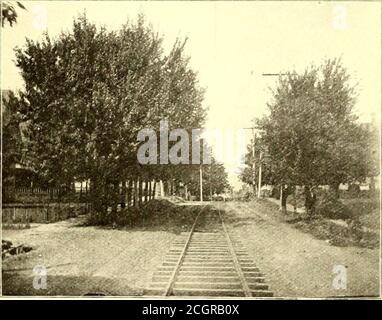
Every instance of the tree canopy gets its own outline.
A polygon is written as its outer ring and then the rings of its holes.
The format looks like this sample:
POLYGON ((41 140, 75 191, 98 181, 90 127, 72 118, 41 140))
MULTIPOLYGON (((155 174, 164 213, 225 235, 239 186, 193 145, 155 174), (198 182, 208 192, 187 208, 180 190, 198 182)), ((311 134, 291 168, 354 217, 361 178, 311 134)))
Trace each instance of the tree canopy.
POLYGON ((261 135, 261 142, 266 151, 266 158, 267 166, 270 170, 270 179, 276 184, 298 185, 310 188, 320 185, 332 185, 336 191, 340 183, 349 183, 355 181, 362 181, 365 177, 376 174, 376 168, 369 160, 370 132, 358 123, 354 111, 354 107, 356 99, 356 92, 350 81, 350 77, 340 60, 326 60, 321 66, 312 66, 301 73, 291 72, 279 77, 277 89, 273 93, 272 101, 268 103, 269 115, 257 120, 257 125, 261 135))
POLYGON ((103 27, 98 28, 83 15, 74 20, 72 32, 63 32, 56 38, 51 38, 48 34, 39 42, 28 39, 24 47, 16 49, 16 63, 25 82, 25 89, 19 92, 19 99, 14 103, 22 116, 22 121, 28 123, 29 141, 28 150, 33 156, 31 166, 53 184, 64 184, 79 180, 90 179, 95 187, 118 183, 132 177, 142 176, 159 179, 192 170, 191 166, 179 166, 176 171, 173 166, 148 165, 142 171, 142 165, 137 162, 137 132, 143 128, 159 129, 159 121, 164 118, 175 128, 199 128, 204 125, 205 111, 202 106, 203 90, 199 85, 196 73, 189 66, 189 60, 183 51, 187 41, 177 40, 167 55, 162 48, 162 39, 145 21, 143 16, 139 16, 136 22, 127 22, 119 31, 109 31, 103 27))

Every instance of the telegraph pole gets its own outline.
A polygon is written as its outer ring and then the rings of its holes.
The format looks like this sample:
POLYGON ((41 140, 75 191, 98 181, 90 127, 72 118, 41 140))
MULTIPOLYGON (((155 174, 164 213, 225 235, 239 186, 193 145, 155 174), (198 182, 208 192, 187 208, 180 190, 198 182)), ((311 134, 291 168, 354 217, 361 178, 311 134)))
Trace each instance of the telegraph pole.
POLYGON ((253 174, 253 191, 256 195, 256 167, 255 154, 256 136, 255 128, 253 127, 251 128, 253 137, 252 152, 253 160, 252 164, 253 174))
POLYGON ((203 171, 202 167, 203 163, 204 155, 205 150, 204 149, 203 139, 200 139, 201 146, 203 146, 203 157, 200 157, 201 159, 199 170, 200 188, 199 187, 200 195, 200 202, 203 202, 203 180, 202 182, 203 176, 203 171))
POLYGON ((200 201, 203 202, 203 184, 202 177, 203 179, 202 167, 202 163, 200 166, 200 173, 199 171, 200 175, 200 201))
POLYGON ((258 193, 257 197, 260 198, 261 196, 261 190, 262 174, 262 152, 260 151, 259 167, 259 171, 258 188, 258 193))
POLYGON ((253 138, 252 149, 252 155, 253 159, 252 164, 253 174, 252 178, 253 190, 254 194, 256 194, 256 174, 255 176, 256 170, 255 152, 256 136, 255 127, 251 127, 249 128, 243 128, 246 129, 251 129, 252 131, 253 138))

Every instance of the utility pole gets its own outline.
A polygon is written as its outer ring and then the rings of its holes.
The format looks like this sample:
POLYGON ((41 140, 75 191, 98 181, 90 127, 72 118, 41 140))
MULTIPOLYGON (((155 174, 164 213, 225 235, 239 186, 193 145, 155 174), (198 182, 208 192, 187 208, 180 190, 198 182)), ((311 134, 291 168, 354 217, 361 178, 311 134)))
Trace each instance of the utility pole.
POLYGON ((203 139, 200 140, 202 147, 203 145, 203 157, 201 157, 201 161, 199 171, 200 187, 200 202, 203 202, 203 170, 202 168, 204 156, 204 152, 207 152, 204 150, 204 146, 203 139))
POLYGON ((258 188, 258 193, 257 197, 260 198, 261 198, 261 189, 262 173, 262 152, 260 151, 259 167, 259 171, 258 188))
POLYGON ((203 184, 202 180, 203 176, 202 169, 202 163, 200 166, 200 201, 203 202, 203 184))
POLYGON ((249 128, 243 128, 246 129, 251 129, 252 131, 253 138, 252 149, 252 158, 253 156, 252 167, 253 173, 252 177, 253 191, 255 195, 256 193, 256 168, 255 153, 256 135, 255 129, 256 129, 255 127, 251 127, 249 128))
POLYGON ((252 150, 253 161, 252 163, 253 175, 252 180, 253 178, 253 191, 256 195, 256 168, 255 153, 256 137, 255 128, 251 128, 252 130, 253 139, 252 150))

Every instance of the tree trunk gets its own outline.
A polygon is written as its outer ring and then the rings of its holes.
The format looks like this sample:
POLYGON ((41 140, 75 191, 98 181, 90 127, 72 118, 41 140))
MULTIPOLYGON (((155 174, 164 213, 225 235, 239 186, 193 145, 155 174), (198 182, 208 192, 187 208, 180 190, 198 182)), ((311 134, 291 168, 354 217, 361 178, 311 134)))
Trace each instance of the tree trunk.
POLYGON ((121 192, 119 184, 119 182, 117 183, 112 183, 110 187, 111 189, 109 193, 109 198, 108 205, 110 205, 112 210, 113 215, 117 212, 118 204, 122 203, 121 202, 121 192))
MULTIPOLYGON (((93 212, 95 213, 106 214, 107 204, 107 192, 105 184, 102 177, 97 176, 92 179, 91 178, 90 193, 90 200, 93 212)), ((60 189, 59 192, 60 194, 60 189)))
POLYGON ((142 203, 143 191, 143 186, 141 178, 139 178, 138 181, 138 207, 141 207, 142 203))
POLYGON ((252 185, 253 191, 253 193, 256 197, 257 191, 257 186, 254 182, 252 185))
POLYGON ((88 179, 86 179, 85 186, 85 190, 86 206, 86 214, 88 214, 89 210, 88 195, 88 179))
POLYGON ((145 183, 144 192, 144 202, 147 203, 149 199, 149 195, 148 193, 149 189, 148 186, 148 182, 146 179, 145 183))
POLYGON ((148 187, 148 193, 149 201, 153 200, 152 199, 152 182, 150 179, 148 187))
POLYGON ((138 201, 137 190, 138 192, 137 187, 137 180, 134 180, 133 183, 133 206, 136 207, 138 206, 138 202, 137 199, 138 201))
POLYGON ((284 191, 283 189, 281 200, 281 205, 282 211, 283 213, 287 213, 287 205, 286 207, 287 201, 287 199, 288 195, 284 191))
POLYGON ((287 212, 287 199, 289 195, 290 195, 293 188, 292 187, 288 185, 285 188, 285 185, 282 185, 280 188, 280 208, 282 212, 286 214, 287 212))
POLYGON ((312 190, 310 186, 304 186, 305 202, 306 213, 311 216, 314 215, 315 211, 316 201, 316 195, 314 191, 312 190))
POLYGON ((167 196, 169 193, 169 185, 167 180, 162 182, 163 188, 163 196, 167 196))
POLYGON ((122 189, 121 194, 122 192, 121 199, 121 208, 125 208, 126 206, 126 194, 127 190, 126 185, 126 180, 122 182, 122 189))
POLYGON ((153 199, 155 199, 156 193, 156 189, 157 183, 155 179, 154 178, 153 185, 153 199))
POLYGON ((131 197, 132 189, 131 191, 132 187, 132 182, 130 178, 127 183, 127 207, 130 208, 131 204, 131 199, 132 201, 131 197))
POLYGON ((330 185, 330 189, 332 193, 335 197, 337 200, 340 197, 339 188, 340 183, 333 183, 330 185))
POLYGON ((286 214, 287 212, 287 198, 289 194, 288 189, 288 187, 286 188, 282 185, 280 189, 280 199, 281 209, 282 213, 286 214))
POLYGON ((310 213, 311 205, 311 198, 310 187, 308 186, 304 186, 305 203, 305 208, 306 212, 309 216, 310 213))

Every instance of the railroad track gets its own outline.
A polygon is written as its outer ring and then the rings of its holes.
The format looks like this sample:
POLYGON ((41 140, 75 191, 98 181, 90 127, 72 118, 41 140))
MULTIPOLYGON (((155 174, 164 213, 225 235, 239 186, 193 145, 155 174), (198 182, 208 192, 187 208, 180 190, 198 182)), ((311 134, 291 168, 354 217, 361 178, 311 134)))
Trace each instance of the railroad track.
POLYGON ((174 296, 214 296, 219 297, 226 296, 249 297, 269 297, 273 296, 266 283, 263 275, 249 256, 240 242, 230 236, 227 230, 220 210, 210 210, 206 213, 204 208, 197 216, 189 233, 182 233, 180 237, 169 250, 162 264, 155 272, 150 286, 144 294, 149 295, 174 296))

